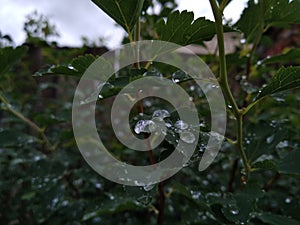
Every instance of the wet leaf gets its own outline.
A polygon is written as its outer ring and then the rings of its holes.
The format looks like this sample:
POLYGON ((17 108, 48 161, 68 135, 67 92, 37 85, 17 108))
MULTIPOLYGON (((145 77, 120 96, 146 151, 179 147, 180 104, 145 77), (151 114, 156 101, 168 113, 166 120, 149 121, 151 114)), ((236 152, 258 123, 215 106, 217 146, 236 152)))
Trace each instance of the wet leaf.
POLYGON ((285 68, 281 68, 273 77, 269 84, 268 84, 259 91, 259 93, 254 100, 255 101, 256 101, 268 95, 274 94, 283 91, 295 88, 300 87, 300 67, 289 67, 285 68))

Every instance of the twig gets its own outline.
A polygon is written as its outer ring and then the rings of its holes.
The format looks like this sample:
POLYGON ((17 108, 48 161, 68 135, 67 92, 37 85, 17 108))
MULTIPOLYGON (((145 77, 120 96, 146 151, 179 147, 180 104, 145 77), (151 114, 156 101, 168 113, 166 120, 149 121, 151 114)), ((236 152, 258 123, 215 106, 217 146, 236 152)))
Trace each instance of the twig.
POLYGON ((0 100, 5 106, 7 110, 18 118, 20 119, 29 126, 40 135, 41 138, 43 143, 46 147, 47 151, 46 153, 51 153, 53 152, 55 147, 51 145, 48 139, 45 134, 45 131, 32 121, 19 112, 13 109, 9 103, 1 93, 0 94, 0 100))

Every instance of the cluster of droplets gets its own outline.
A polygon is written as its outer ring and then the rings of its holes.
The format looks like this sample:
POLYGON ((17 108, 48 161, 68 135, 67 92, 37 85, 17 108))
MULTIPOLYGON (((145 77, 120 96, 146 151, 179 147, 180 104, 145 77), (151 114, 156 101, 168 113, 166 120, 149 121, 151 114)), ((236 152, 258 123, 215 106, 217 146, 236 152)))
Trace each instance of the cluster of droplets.
MULTIPOLYGON (((171 116, 169 112, 165 109, 160 109, 154 111, 151 119, 144 120, 144 119, 140 120, 135 124, 134 131, 136 134, 145 133, 150 133, 155 131, 157 132, 161 131, 159 129, 160 127, 158 122, 164 121, 165 118, 170 118, 171 116)), ((172 129, 177 133, 179 134, 180 138, 183 142, 191 144, 195 142, 196 138, 194 134, 189 130, 189 124, 182 120, 177 120, 173 125, 169 122, 164 123, 167 128, 172 129)))

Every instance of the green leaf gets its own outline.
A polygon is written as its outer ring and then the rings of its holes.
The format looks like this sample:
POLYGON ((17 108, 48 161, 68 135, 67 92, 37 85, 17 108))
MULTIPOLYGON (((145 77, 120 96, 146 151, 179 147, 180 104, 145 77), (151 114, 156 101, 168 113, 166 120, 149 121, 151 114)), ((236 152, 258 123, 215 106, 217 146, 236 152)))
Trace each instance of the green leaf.
POLYGON ((144 1, 145 0, 91 0, 100 8, 120 25, 124 28, 127 33, 130 34, 135 25, 138 20, 141 13, 144 1))
POLYGON ((300 87, 300 67, 289 67, 287 68, 281 68, 273 77, 270 83, 261 89, 259 93, 254 100, 255 101, 269 95, 283 91, 295 88, 300 87))
POLYGON ((89 66, 96 60, 96 57, 90 54, 87 54, 87 55, 76 57, 78 58, 74 58, 68 66, 59 65, 55 66, 51 66, 35 73, 35 76, 51 75, 56 74, 67 75, 81 77, 89 66))
POLYGON ((233 196, 233 202, 229 203, 223 205, 222 211, 225 217, 232 222, 245 223, 249 220, 250 216, 250 214, 256 210, 256 204, 257 200, 263 196, 263 192, 261 190, 259 185, 255 184, 248 184, 244 190, 236 193, 233 196))
POLYGON ((244 145, 247 156, 250 161, 255 163, 257 162, 266 160, 275 150, 278 143, 283 140, 288 136, 288 132, 286 128, 286 124, 282 123, 271 124, 266 121, 260 121, 255 124, 249 124, 245 129, 244 141, 244 145))
POLYGON ((203 17, 197 18, 199 19, 194 20, 194 16, 193 12, 189 12, 185 10, 181 12, 176 11, 168 15, 167 21, 161 20, 155 25, 156 30, 159 40, 171 42, 181 45, 186 45, 196 43, 200 44, 204 41, 211 40, 216 33, 215 27, 215 23, 211 21, 207 20, 203 17))
POLYGON ((267 58, 262 61, 262 64, 269 64, 278 63, 283 64, 295 62, 295 61, 300 62, 300 49, 298 48, 294 48, 283 54, 277 55, 267 58))
POLYGON ((300 225, 300 222, 290 218, 284 216, 271 214, 272 213, 264 213, 259 215, 256 217, 262 221, 263 222, 272 225, 287 225, 285 224, 294 225, 300 225))
POLYGON ((254 0, 250 0, 248 3, 248 7, 244 10, 239 21, 235 25, 238 29, 242 31, 249 42, 253 41, 259 33, 265 31, 267 27, 276 26, 285 26, 291 24, 300 24, 300 17, 297 15, 300 10, 300 2, 297 0, 292 1, 284 0, 267 0, 255 2, 254 0))
POLYGON ((252 166, 252 168, 259 169, 267 170, 271 170, 278 171, 278 167, 277 163, 273 160, 262 160, 264 161, 259 161, 254 163, 252 166))
POLYGON ((11 47, 3 48, 0 49, 0 75, 5 74, 10 68, 16 64, 27 51, 28 48, 24 46, 23 46, 15 48, 15 49, 11 47))
POLYGON ((290 153, 284 158, 279 162, 279 172, 283 174, 286 174, 300 176, 300 163, 299 165, 300 157, 300 150, 295 150, 290 153))

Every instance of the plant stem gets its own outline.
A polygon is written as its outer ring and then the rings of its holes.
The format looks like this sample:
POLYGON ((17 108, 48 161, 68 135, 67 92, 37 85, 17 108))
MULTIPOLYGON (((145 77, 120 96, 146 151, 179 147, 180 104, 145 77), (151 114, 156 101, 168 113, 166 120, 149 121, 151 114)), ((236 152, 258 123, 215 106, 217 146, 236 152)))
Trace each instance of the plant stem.
POLYGON ((220 72, 220 75, 219 82, 221 86, 225 96, 227 100, 231 106, 234 114, 236 117, 240 114, 239 109, 234 98, 232 94, 228 83, 227 72, 226 59, 225 55, 224 36, 222 20, 222 15, 220 10, 215 0, 210 0, 210 2, 213 12, 215 19, 217 37, 219 49, 220 72))
POLYGON ((216 0, 210 0, 211 7, 214 15, 215 20, 217 37, 219 49, 220 72, 219 81, 220 85, 227 100, 230 105, 231 106, 227 108, 232 108, 233 113, 236 119, 237 135, 237 141, 236 143, 238 147, 245 168, 246 176, 247 178, 251 170, 246 154, 243 148, 243 111, 239 109, 239 108, 233 96, 229 86, 228 79, 226 63, 225 49, 224 42, 224 35, 222 19, 222 12, 218 6, 216 0))
POLYGON ((46 146, 47 150, 47 153, 52 153, 54 149, 51 145, 49 141, 44 132, 44 129, 41 128, 32 121, 19 112, 13 109, 9 103, 1 93, 0 94, 0 100, 5 106, 7 110, 8 111, 20 119, 28 125, 41 136, 43 142, 46 146))

